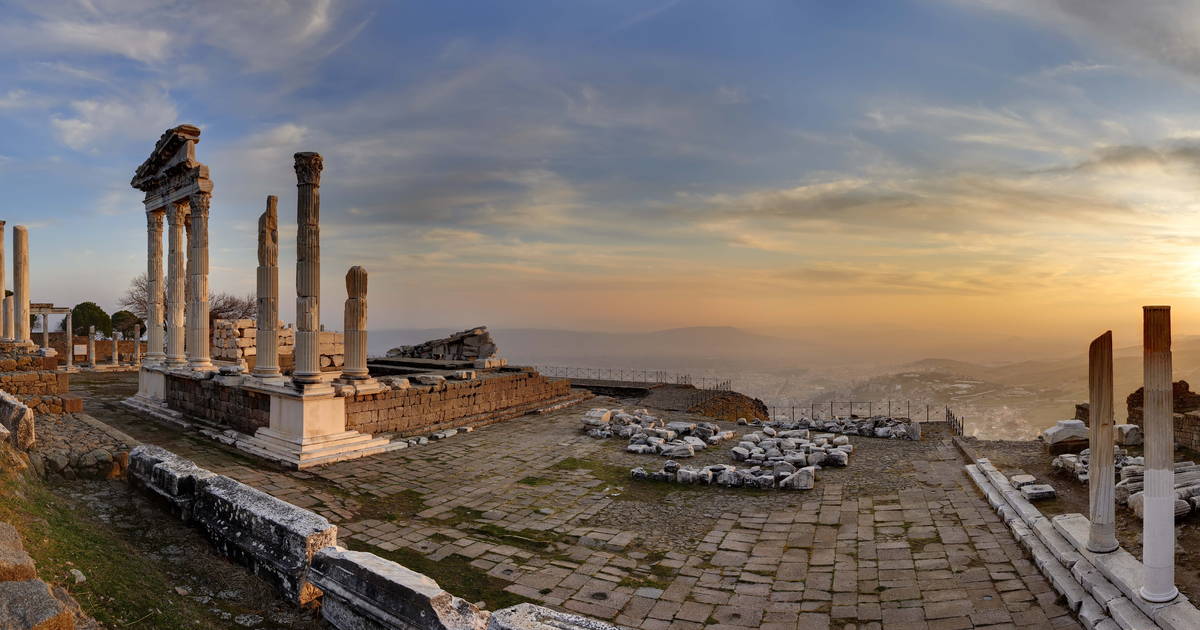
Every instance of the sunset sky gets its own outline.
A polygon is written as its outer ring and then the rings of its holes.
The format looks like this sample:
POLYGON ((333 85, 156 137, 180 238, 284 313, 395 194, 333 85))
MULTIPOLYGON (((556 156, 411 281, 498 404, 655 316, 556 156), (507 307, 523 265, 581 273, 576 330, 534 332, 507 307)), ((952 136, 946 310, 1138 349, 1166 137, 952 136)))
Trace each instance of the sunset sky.
POLYGON ((340 330, 345 270, 356 263, 369 268, 372 328, 476 325, 641 330, 697 325, 729 325, 761 330, 896 328, 955 338, 995 334, 1088 339, 1110 326, 1132 344, 1142 303, 1172 303, 1179 332, 1200 332, 1200 7, 1192 2, 1097 0, 819 2, 722 0, 434 2, 11 0, 0 3, 0 219, 31 226, 33 299, 68 304, 91 299, 111 309, 131 278, 146 268, 142 196, 128 181, 164 129, 187 122, 204 129, 197 156, 212 168, 211 287, 246 294, 254 285, 256 222, 268 193, 281 197, 283 316, 292 317, 295 187, 291 153, 316 150, 326 157, 322 194, 324 322, 340 330))

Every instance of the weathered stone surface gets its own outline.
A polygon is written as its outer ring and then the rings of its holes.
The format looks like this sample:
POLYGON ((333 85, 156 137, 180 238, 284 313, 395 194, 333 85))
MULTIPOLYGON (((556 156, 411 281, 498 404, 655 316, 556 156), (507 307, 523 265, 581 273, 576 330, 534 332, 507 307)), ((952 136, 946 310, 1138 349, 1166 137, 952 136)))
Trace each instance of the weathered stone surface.
POLYGON ((1119 424, 1114 426, 1117 444, 1128 446, 1141 445, 1143 442, 1142 428, 1134 424, 1119 424))
POLYGON ((37 575, 33 560, 24 550, 19 534, 16 529, 7 523, 0 522, 0 582, 11 581, 19 581, 36 579, 37 575))
POLYGON ((498 349, 485 325, 452 334, 447 337, 432 340, 413 346, 402 346, 388 350, 387 357, 402 357, 470 361, 493 358, 497 355, 498 349))
POLYGON ((811 466, 801 468, 778 483, 779 489, 798 490, 811 490, 815 485, 815 474, 816 468, 811 466))
POLYGON ((306 575, 310 560, 319 549, 336 544, 336 528, 327 519, 224 476, 213 476, 197 480, 196 499, 193 508, 193 518, 213 544, 225 555, 249 567, 257 574, 274 584, 288 599, 303 604, 320 594, 308 583, 306 575))
POLYGON ((487 626, 487 630, 621 630, 619 627, 591 618, 565 613, 528 603, 518 605, 493 612, 487 626))
POLYGON ((482 630, 487 627, 488 613, 440 588, 433 579, 370 553, 350 551, 335 547, 326 547, 314 555, 309 575, 310 582, 324 593, 321 610, 324 619, 340 630, 361 630, 369 628, 440 630, 482 630))
POLYGON ((0 582, 0 628, 19 630, 73 630, 75 626, 73 614, 63 603, 54 597, 45 583, 39 580, 0 582))
POLYGON ((10 433, 9 439, 13 446, 19 450, 27 451, 34 447, 36 440, 35 421, 33 411, 14 396, 0 389, 0 422, 10 433))
POLYGON ((1037 483, 1036 477, 1026 474, 1019 474, 1011 477, 1010 481, 1014 487, 1018 488, 1037 483))
POLYGON ((1042 438, 1046 444, 1050 445, 1069 440, 1088 440, 1089 436, 1089 432, 1088 428, 1081 420, 1073 419, 1061 420, 1051 427, 1042 432, 1042 438))

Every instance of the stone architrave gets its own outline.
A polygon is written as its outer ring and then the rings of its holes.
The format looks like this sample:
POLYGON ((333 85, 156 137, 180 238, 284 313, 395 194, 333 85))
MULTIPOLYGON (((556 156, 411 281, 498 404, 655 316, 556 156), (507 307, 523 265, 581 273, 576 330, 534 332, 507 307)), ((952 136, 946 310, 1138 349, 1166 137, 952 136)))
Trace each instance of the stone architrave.
POLYGON ((296 173, 298 194, 297 203, 296 321, 297 327, 294 357, 293 383, 299 389, 322 384, 319 351, 320 323, 320 256, 319 233, 320 199, 319 195, 320 175, 323 168, 323 159, 318 153, 302 152, 294 154, 294 169, 296 173))
POLYGON ((13 236, 14 328, 15 342, 32 345, 30 330, 30 311, 28 239, 28 229, 24 226, 19 225, 14 227, 13 236))
POLYGON ((147 211, 147 227, 148 245, 147 268, 147 363, 160 364, 165 360, 163 300, 163 222, 166 212, 161 208, 147 211))
POLYGON ((87 345, 87 362, 90 367, 95 368, 97 364, 96 358, 95 335, 95 325, 89 326, 87 345))
POLYGON ((281 377, 278 359, 279 293, 277 196, 271 195, 267 197, 266 208, 259 220, 259 234, 257 280, 257 310, 256 361, 253 375, 263 379, 276 379, 281 377))
POLYGON ((191 228, 189 240, 188 269, 189 277, 188 327, 187 348, 188 364, 191 369, 199 371, 210 371, 215 369, 210 357, 210 329, 208 291, 209 258, 208 249, 208 220, 211 197, 209 193, 196 193, 190 197, 190 208, 191 228))
POLYGON ((1144 362, 1144 400, 1143 407, 1145 434, 1144 511, 1143 528, 1143 561, 1145 573, 1141 593, 1142 598, 1150 602, 1167 602, 1179 595, 1174 578, 1175 506, 1173 450, 1173 401, 1170 306, 1145 306, 1143 328, 1144 362))
POLYGON ((356 381, 370 378, 367 366, 367 297, 368 273, 362 266, 352 266, 346 275, 347 298, 344 311, 344 344, 345 360, 341 377, 343 381, 356 381))
POLYGON ((72 310, 68 310, 65 316, 66 356, 66 368, 72 368, 74 364, 74 343, 72 310))
POLYGON ((188 206, 185 200, 173 204, 167 213, 168 229, 168 267, 166 301, 166 342, 165 359, 167 367, 181 367, 186 364, 184 349, 184 287, 185 279, 184 226, 188 206))
POLYGON ((1107 331, 1091 343, 1089 349, 1089 365, 1090 453, 1089 486, 1090 526, 1088 550, 1098 553, 1109 553, 1120 547, 1115 535, 1115 528, 1113 394, 1112 331, 1107 331))

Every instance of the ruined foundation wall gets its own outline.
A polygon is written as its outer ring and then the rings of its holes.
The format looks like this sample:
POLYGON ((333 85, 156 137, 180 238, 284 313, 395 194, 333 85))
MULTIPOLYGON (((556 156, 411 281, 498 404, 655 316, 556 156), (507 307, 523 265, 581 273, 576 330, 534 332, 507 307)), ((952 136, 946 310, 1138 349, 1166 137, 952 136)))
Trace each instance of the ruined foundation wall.
MULTIPOLYGON (((253 368, 257 354, 257 330, 255 320, 248 319, 240 320, 214 320, 212 334, 212 359, 229 362, 246 361, 248 368, 253 368)), ((321 331, 319 338, 320 365, 323 371, 339 370, 344 364, 344 333, 329 331, 321 331)), ((280 366, 286 373, 290 373, 293 361, 296 338, 296 329, 290 325, 285 326, 280 322, 278 334, 280 366)))
MULTIPOLYGON (((140 350, 141 356, 145 356, 148 351, 147 342, 130 340, 118 340, 118 350, 122 361, 130 361, 137 346, 140 350)), ((99 339, 95 341, 97 362, 102 363, 111 362, 112 348, 112 339, 99 339)), ((50 346, 63 358, 67 352, 66 335, 62 332, 50 332, 50 346)), ((75 335, 73 339, 73 346, 86 346, 89 338, 85 335, 75 335)), ((78 364, 87 361, 86 351, 74 354, 74 362, 78 364)), ((34 333, 36 343, 41 344, 41 333, 34 333)))
POLYGON ((448 381, 436 386, 415 386, 346 398, 347 429, 373 434, 381 432, 397 433, 403 436, 468 425, 483 424, 526 412, 528 407, 566 396, 570 393, 570 382, 565 380, 552 381, 534 371, 485 373, 476 379, 467 381, 448 381))
POLYGON ((253 435, 258 428, 269 426, 270 399, 268 395, 238 387, 225 386, 212 379, 200 380, 167 374, 167 407, 186 416, 253 435))

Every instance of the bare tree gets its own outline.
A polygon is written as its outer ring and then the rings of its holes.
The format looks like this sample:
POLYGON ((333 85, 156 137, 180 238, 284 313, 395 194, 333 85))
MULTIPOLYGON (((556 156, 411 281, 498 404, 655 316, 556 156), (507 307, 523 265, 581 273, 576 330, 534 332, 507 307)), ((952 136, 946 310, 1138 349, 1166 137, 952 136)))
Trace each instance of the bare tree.
MULTIPOLYGON (((250 294, 239 296, 227 292, 215 293, 210 292, 209 297, 210 319, 252 319, 256 316, 257 307, 255 297, 250 294)), ((148 319, 148 294, 146 273, 142 273, 132 279, 129 287, 119 303, 119 307, 130 311, 143 320, 148 319)))

